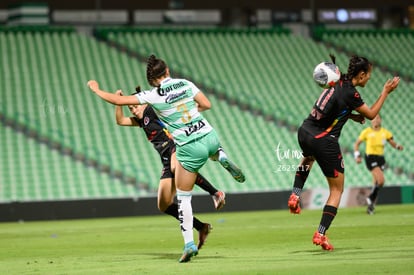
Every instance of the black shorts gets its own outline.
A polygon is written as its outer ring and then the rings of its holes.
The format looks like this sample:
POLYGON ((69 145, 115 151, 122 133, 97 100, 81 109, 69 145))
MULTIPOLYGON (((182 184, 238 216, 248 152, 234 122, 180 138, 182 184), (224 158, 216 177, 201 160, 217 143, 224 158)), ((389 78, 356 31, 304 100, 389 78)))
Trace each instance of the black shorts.
POLYGON ((320 138, 316 138, 301 127, 300 127, 298 131, 298 141, 300 146, 303 151, 303 156, 306 157, 311 156, 315 158, 321 169, 323 173, 326 177, 337 177, 338 173, 344 173, 344 164, 342 155, 338 141, 338 139, 329 135, 320 138))
POLYGON ((170 141, 164 145, 161 151, 160 149, 159 152, 160 156, 163 166, 160 179, 170 178, 174 178, 174 174, 171 170, 171 157, 172 155, 175 151, 175 145, 173 141, 170 141))
POLYGON ((366 166, 369 171, 373 170, 375 167, 379 167, 382 171, 385 169, 385 160, 384 156, 380 155, 365 155, 365 160, 366 166))

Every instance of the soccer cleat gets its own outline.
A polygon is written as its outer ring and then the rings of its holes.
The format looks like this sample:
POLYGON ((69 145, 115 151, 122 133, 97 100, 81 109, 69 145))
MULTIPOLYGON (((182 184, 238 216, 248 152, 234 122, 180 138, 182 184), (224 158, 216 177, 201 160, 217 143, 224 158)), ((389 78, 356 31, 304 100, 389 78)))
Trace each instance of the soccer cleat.
POLYGON ((221 156, 218 160, 221 165, 230 173, 235 180, 241 183, 245 181, 245 177, 243 173, 239 167, 238 167, 233 163, 225 156, 221 156))
POLYGON ((212 196, 216 210, 218 210, 222 208, 225 204, 225 193, 221 191, 218 191, 212 196))
POLYGON ((212 229, 212 228, 211 224, 205 223, 204 223, 202 228, 200 229, 199 234, 199 242, 197 248, 200 249, 201 249, 205 242, 212 229))
POLYGON ((325 235, 321 234, 317 231, 316 231, 313 236, 313 244, 321 246, 323 250, 333 251, 334 249, 333 245, 329 243, 328 237, 325 235))
POLYGON ((191 241, 185 245, 183 254, 180 258, 179 261, 180 263, 189 262, 191 259, 191 257, 195 256, 198 254, 198 250, 193 241, 191 241))
POLYGON ((367 207, 367 214, 372 215, 374 214, 374 210, 375 210, 374 204, 370 198, 368 197, 367 196, 366 201, 368 206, 367 207))
POLYGON ((290 211, 290 213, 295 214, 300 214, 301 210, 300 205, 300 197, 293 193, 292 193, 289 198, 288 203, 288 207, 290 211))

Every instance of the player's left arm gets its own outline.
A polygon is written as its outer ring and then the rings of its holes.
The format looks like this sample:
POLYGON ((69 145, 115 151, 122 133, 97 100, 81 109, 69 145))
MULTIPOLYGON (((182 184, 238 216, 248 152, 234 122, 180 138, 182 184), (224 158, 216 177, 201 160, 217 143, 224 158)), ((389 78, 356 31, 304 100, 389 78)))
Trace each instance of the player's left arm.
POLYGON ((140 103, 138 99, 135 95, 127 96, 123 96, 104 91, 99 88, 99 84, 98 82, 94 80, 90 80, 87 84, 90 89, 100 97, 104 100, 112 104, 117 105, 139 105, 140 103))
POLYGON ((201 112, 207 110, 211 108, 211 104, 209 100, 204 94, 203 92, 199 91, 194 97, 195 102, 196 102, 198 107, 198 111, 201 112))
POLYGON ((391 138, 387 140, 393 148, 397 149, 398 150, 403 150, 403 146, 399 144, 394 141, 393 137, 391 137, 391 138))
POLYGON ((349 117, 349 118, 355 122, 357 122, 361 124, 364 124, 365 122, 365 117, 363 115, 359 114, 355 114, 351 113, 349 117))

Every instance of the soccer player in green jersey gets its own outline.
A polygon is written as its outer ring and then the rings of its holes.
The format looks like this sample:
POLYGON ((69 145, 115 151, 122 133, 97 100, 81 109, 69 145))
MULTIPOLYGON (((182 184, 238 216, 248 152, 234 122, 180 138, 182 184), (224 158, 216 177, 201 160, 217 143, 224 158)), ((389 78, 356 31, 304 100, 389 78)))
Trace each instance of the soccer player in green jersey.
POLYGON ((162 120, 173 137, 176 147, 176 151, 172 157, 176 160, 174 167, 180 225, 185 245, 184 251, 178 262, 188 262, 194 256, 198 254, 198 249, 194 242, 193 232, 192 190, 199 170, 209 159, 218 160, 225 169, 239 182, 245 182, 245 177, 240 168, 230 161, 226 154, 222 151, 217 133, 200 112, 211 108, 211 104, 207 97, 190 81, 185 79, 171 78, 168 66, 164 61, 152 55, 148 58, 146 75, 148 82, 154 89, 129 96, 122 96, 101 90, 97 81, 91 79, 88 83, 89 88, 105 101, 117 105, 127 105, 150 104, 158 116, 162 120))

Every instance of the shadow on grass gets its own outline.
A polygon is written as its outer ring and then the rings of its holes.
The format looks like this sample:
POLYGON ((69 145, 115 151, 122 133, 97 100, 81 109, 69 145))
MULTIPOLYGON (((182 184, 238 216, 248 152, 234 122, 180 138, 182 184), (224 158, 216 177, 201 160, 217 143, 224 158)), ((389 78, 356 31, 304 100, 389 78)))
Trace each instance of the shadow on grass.
POLYGON ((315 249, 303 250, 292 251, 288 253, 291 254, 311 254, 315 255, 330 254, 337 252, 341 252, 339 253, 344 254, 354 253, 357 251, 363 250, 363 248, 361 247, 346 247, 334 248, 334 250, 332 251, 323 250, 322 248, 315 246, 315 249))
MULTIPOLYGON (((142 255, 149 256, 153 258, 154 259, 174 259, 178 261, 179 257, 180 259, 181 254, 177 253, 139 253, 142 255)), ((198 254, 198 255, 194 257, 199 257, 205 259, 217 259, 224 258, 221 256, 210 256, 212 255, 206 256, 198 254)))

